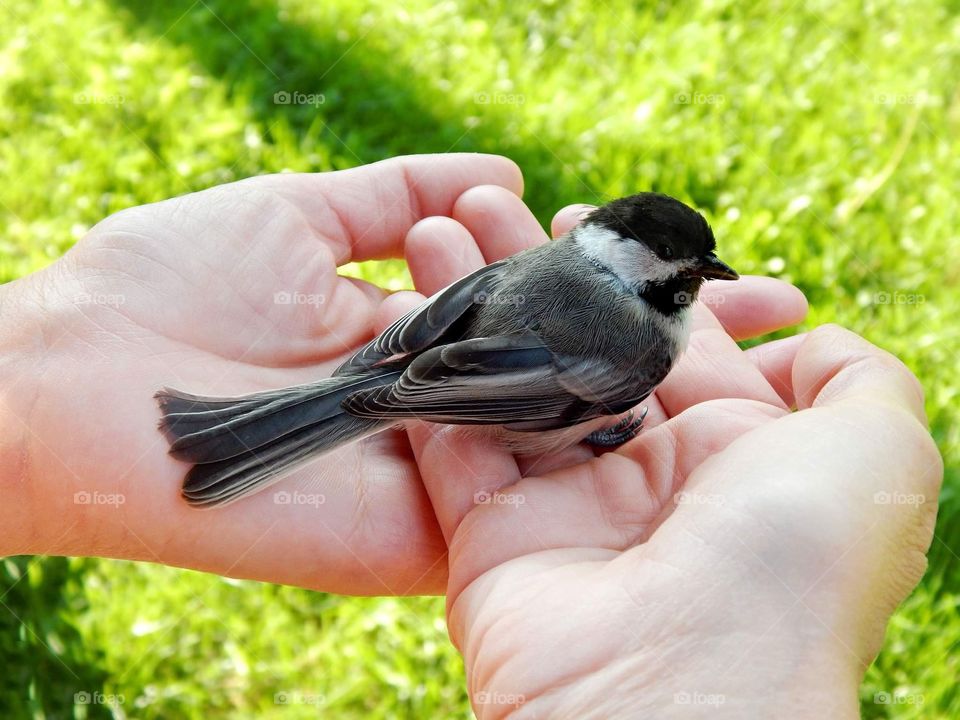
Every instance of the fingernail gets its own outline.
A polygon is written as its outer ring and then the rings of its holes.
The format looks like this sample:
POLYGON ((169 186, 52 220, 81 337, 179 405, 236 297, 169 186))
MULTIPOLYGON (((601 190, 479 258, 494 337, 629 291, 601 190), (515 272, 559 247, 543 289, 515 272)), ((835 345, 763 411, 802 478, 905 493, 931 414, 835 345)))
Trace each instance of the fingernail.
POLYGON ((588 204, 580 204, 574 207, 578 208, 575 211, 577 217, 582 219, 588 215, 596 209, 596 206, 588 204))

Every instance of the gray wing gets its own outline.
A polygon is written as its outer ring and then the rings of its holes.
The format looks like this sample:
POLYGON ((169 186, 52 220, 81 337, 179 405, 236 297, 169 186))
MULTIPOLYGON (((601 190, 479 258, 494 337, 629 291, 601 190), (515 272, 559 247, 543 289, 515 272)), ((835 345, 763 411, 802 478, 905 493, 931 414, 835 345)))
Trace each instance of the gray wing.
POLYGON ((652 385, 638 393, 628 378, 604 361, 558 355, 549 350, 534 331, 466 340, 432 348, 415 358, 395 384, 349 395, 341 406, 354 416, 374 418, 417 418, 452 424, 503 424, 514 430, 541 430, 572 425, 599 416, 616 414, 634 406, 653 389, 652 385))
POLYGON ((436 342, 469 310, 477 304, 482 304, 487 296, 493 293, 504 270, 504 260, 481 268, 446 287, 400 318, 338 368, 333 374, 339 376, 360 373, 393 356, 422 351, 436 342))

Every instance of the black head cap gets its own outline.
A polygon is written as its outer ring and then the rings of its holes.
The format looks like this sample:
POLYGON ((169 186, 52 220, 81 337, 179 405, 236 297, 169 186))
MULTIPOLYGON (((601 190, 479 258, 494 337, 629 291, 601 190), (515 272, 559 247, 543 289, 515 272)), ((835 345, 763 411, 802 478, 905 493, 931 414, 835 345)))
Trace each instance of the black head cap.
POLYGON ((676 199, 660 193, 645 192, 618 199, 596 209, 583 221, 607 228, 626 238, 641 241, 663 259, 701 257, 715 250, 716 243, 712 230, 704 217, 695 210, 676 199))

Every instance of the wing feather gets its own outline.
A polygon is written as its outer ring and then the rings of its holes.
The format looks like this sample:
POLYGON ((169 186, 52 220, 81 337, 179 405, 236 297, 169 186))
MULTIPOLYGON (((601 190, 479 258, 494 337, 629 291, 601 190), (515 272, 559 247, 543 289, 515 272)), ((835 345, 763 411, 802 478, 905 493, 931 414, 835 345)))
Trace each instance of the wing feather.
MULTIPOLYGON (((432 348, 415 358, 394 384, 352 394, 343 401, 343 408, 359 417, 382 418, 418 418, 436 422, 463 424, 516 424, 519 429, 536 430, 575 424, 591 418, 621 412, 606 405, 606 399, 615 399, 619 408, 624 405, 625 388, 614 379, 619 375, 606 362, 560 356, 550 351, 536 334, 529 330, 523 333, 472 339, 432 348)), ((643 398, 638 398, 625 407, 630 407, 643 398)))
POLYGON ((469 310, 494 291, 504 269, 504 260, 486 266, 456 281, 401 317, 388 327, 376 338, 362 348, 335 371, 334 375, 348 375, 361 372, 392 357, 421 351, 436 343, 469 310))

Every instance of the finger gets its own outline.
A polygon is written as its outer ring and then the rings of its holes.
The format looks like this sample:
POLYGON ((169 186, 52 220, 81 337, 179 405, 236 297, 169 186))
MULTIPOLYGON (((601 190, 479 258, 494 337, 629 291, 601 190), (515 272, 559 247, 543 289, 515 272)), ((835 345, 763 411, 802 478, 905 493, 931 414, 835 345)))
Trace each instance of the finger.
POLYGON ((381 287, 373 283, 360 278, 344 276, 345 280, 359 290, 370 303, 374 305, 383 301, 389 293, 381 287))
POLYGON ((693 329, 687 350, 667 377, 656 390, 656 395, 668 416, 672 417, 699 403, 722 398, 748 399, 768 403, 776 407, 785 408, 783 400, 770 386, 762 374, 725 331, 712 313, 699 303, 694 309, 693 329))
POLYGON ((546 242, 548 238, 535 217, 519 197, 502 187, 480 186, 467 191, 457 200, 453 209, 453 217, 463 225, 475 239, 487 263, 493 262, 546 242))
POLYGON ((793 389, 799 409, 849 402, 879 402, 907 410, 921 423, 926 424, 923 391, 918 380, 901 361, 852 332, 835 325, 825 325, 809 333, 797 353, 792 372, 793 389))
POLYGON ((405 156, 347 170, 320 174, 292 173, 258 177, 242 182, 277 194, 305 216, 310 224, 333 250, 338 264, 354 261, 401 256, 405 235, 419 219, 436 215, 450 216, 455 202, 467 189, 479 185, 497 185, 516 195, 522 194, 523 182, 519 168, 510 159, 494 155, 460 153, 405 156))
POLYGON ((484 257, 470 232, 456 220, 444 217, 432 217, 419 221, 407 234, 404 251, 408 266, 416 288, 426 296, 430 296, 451 283, 486 264, 484 257))
POLYGON ((520 472, 514 457, 510 452, 484 437, 481 429, 416 422, 408 424, 408 436, 428 494, 431 500, 441 531, 448 542, 465 516, 479 504, 483 504, 495 491, 520 479, 520 472))
MULTIPOLYGON (((556 449, 546 451, 531 455, 522 455, 517 458, 517 462, 521 476, 542 475, 563 468, 572 466, 594 458, 597 454, 596 450, 584 442, 573 445, 560 444, 556 449)), ((613 425, 617 420, 611 419, 608 424, 613 425)))
POLYGON ((774 278, 759 276, 742 276, 738 282, 707 282, 701 291, 699 298, 701 303, 710 308, 726 332, 736 340, 754 337, 801 322, 806 317, 808 305, 804 294, 793 285, 774 278))
POLYGON ((396 320, 423 302, 425 298, 421 293, 410 291, 399 291, 388 296, 379 306, 374 315, 374 331, 377 336, 396 320))
POLYGON ((759 370, 788 407, 795 407, 795 401, 792 384, 792 369, 797 352, 806 338, 806 334, 801 334, 769 342, 747 349, 745 353, 759 370))
POLYGON ((568 232, 586 217, 590 212, 596 209, 596 206, 587 204, 575 204, 566 207, 557 212, 551 223, 551 236, 555 238, 560 236, 568 232))

